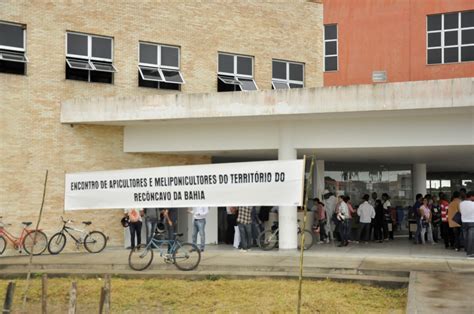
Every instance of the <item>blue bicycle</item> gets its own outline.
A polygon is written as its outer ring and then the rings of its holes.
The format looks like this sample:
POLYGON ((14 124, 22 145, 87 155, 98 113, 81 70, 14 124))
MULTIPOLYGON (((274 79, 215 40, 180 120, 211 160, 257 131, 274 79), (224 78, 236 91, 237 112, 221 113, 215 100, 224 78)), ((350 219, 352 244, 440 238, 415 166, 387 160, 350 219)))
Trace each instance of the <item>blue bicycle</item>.
POLYGON ((183 233, 174 233, 174 239, 169 240, 160 238, 160 234, 156 233, 146 245, 142 245, 130 251, 129 258, 129 266, 134 270, 140 271, 144 270, 150 266, 154 257, 154 249, 158 249, 160 256, 164 258, 165 263, 174 264, 179 269, 185 271, 190 271, 195 269, 199 265, 201 258, 201 253, 198 247, 192 243, 182 242, 176 238, 183 236, 183 233))

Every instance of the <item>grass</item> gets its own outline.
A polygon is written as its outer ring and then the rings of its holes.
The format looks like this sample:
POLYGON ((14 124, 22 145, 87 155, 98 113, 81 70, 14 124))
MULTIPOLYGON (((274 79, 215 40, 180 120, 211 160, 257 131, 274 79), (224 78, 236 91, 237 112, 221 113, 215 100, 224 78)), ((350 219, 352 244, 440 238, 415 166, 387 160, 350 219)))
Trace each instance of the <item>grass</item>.
MULTIPOLYGON (((296 312, 298 284, 298 280, 250 279, 233 279, 211 278, 207 280, 149 279, 134 279, 112 278, 111 293, 112 313, 207 313, 211 312, 226 313, 267 313, 296 312)), ((356 284, 330 281, 308 281, 303 282, 302 312, 313 313, 404 313, 406 307, 407 289, 387 289, 356 284)), ((71 281, 77 281, 77 313, 98 313, 100 290, 104 282, 99 278, 48 278, 48 313, 66 313, 67 309, 71 281)), ((31 282, 27 308, 28 313, 41 313, 41 279, 36 277, 31 282)), ((15 280, 16 286, 13 312, 18 313, 21 309, 25 280, 15 280)), ((4 300, 8 280, 0 280, 0 304, 4 300)))

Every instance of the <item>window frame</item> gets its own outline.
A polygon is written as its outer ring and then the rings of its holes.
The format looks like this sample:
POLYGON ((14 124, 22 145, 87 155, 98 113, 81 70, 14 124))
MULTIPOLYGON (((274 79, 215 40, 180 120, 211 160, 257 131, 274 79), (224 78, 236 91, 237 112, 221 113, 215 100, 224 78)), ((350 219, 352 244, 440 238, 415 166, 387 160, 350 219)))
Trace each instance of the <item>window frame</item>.
MULTIPOLYGON (((232 53, 218 51, 217 56, 217 78, 225 84, 230 85, 234 85, 239 86, 240 90, 246 92, 259 90, 259 89, 254 77, 254 72, 255 74, 254 67, 255 63, 254 56, 232 53), (228 72, 219 71, 219 55, 225 55, 233 57, 233 65, 234 73, 228 72), (237 68, 238 62, 237 63, 238 57, 250 58, 251 64, 252 75, 242 74, 237 73, 238 66, 237 68), (251 79, 256 89, 243 89, 241 84, 240 79, 247 81, 251 79), (239 82, 239 84, 229 84, 224 81, 220 76, 232 77, 234 81, 239 82)), ((228 77, 223 79, 229 79, 228 77)))
POLYGON ((331 23, 327 24, 323 24, 323 58, 324 72, 335 72, 339 71, 339 42, 338 44, 339 36, 339 28, 337 23, 331 23), (326 34, 325 27, 328 26, 334 26, 332 25, 336 26, 336 38, 334 39, 326 39, 326 34), (334 70, 327 70, 326 67, 326 63, 325 61, 327 57, 336 57, 336 69, 334 70), (326 52, 326 42, 336 42, 336 54, 327 55, 326 52))
POLYGON ((303 89, 305 85, 305 63, 301 62, 285 60, 281 59, 272 59, 272 85, 275 90, 279 89, 275 87, 274 82, 286 84, 288 86, 288 90, 293 88, 289 85, 291 84, 300 85, 303 89), (285 63, 286 67, 286 78, 285 80, 277 78, 273 78, 273 62, 278 62, 285 63), (302 72, 303 77, 302 81, 291 80, 290 77, 290 64, 300 65, 302 66, 303 74, 302 72))
MULTIPOLYGON (((66 31, 65 42, 66 40, 65 51, 66 58, 86 59, 90 61, 103 61, 113 63, 114 49, 114 38, 112 37, 105 36, 99 35, 89 34, 78 32, 70 31, 66 31), (87 37, 87 47, 88 55, 86 56, 82 55, 70 54, 68 52, 68 34, 73 34, 87 37), (111 58, 103 58, 93 57, 92 54, 92 37, 108 39, 111 40, 111 58)), ((114 68, 116 71, 115 67, 114 68)))
POLYGON ((23 48, 14 47, 10 46, 0 45, 0 49, 2 50, 6 50, 13 51, 22 52, 26 54, 27 46, 26 29, 26 25, 18 23, 7 22, 5 21, 0 21, 0 24, 4 24, 16 26, 21 27, 23 30, 23 48))
POLYGON ((462 47, 474 47, 474 43, 464 44, 462 42, 462 32, 466 30, 474 30, 474 26, 466 27, 462 27, 462 13, 467 12, 474 12, 474 10, 465 10, 467 11, 448 12, 433 14, 426 15, 425 27, 426 27, 425 45, 426 53, 426 65, 430 66, 437 65, 452 64, 470 62, 474 62, 474 60, 462 61, 462 47), (445 14, 452 14, 456 13, 458 17, 458 24, 457 28, 445 29, 445 14), (428 18, 431 16, 435 16, 440 14, 441 18, 441 29, 437 30, 428 30, 428 18), (436 50, 441 48, 441 62, 437 63, 429 63, 428 56, 430 50, 436 50), (445 62, 445 50, 450 48, 457 48, 457 61, 449 62, 445 62), (445 45, 445 32, 452 32, 457 31, 457 45, 445 45), (441 38, 440 39, 440 46, 429 47, 429 34, 434 34, 439 33, 441 38))
POLYGON ((145 41, 139 41, 138 52, 138 69, 142 80, 148 81, 168 83, 181 85, 185 84, 184 78, 181 72, 181 46, 176 46, 165 44, 154 43, 145 41), (157 52, 157 63, 155 64, 143 62, 140 62, 141 44, 156 46, 157 52), (178 50, 178 66, 176 67, 174 66, 162 65, 161 54, 162 56, 162 47, 174 48, 178 50), (141 67, 146 68, 152 68, 157 70, 160 76, 161 80, 149 79, 145 78, 142 71, 141 67), (174 71, 178 73, 182 81, 183 82, 170 81, 166 80, 165 76, 162 71, 164 70, 174 71))
POLYGON ((254 57, 252 56, 240 54, 236 54, 224 52, 218 52, 217 57, 217 74, 220 75, 229 76, 240 77, 248 79, 254 79, 254 57), (250 58, 252 63, 252 75, 240 74, 237 73, 237 57, 241 57, 250 58), (227 72, 223 72, 219 71, 219 55, 222 55, 220 54, 224 55, 233 56, 234 73, 227 72))

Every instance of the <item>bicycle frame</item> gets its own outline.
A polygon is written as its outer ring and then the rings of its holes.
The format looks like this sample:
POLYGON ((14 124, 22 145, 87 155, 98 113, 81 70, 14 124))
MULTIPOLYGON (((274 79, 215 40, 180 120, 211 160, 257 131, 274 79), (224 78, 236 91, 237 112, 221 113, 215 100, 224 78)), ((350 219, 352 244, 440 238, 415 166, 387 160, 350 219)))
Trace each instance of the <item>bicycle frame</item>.
POLYGON ((153 250, 152 245, 157 246, 160 253, 160 256, 163 256, 164 251, 161 247, 161 245, 166 244, 171 247, 168 248, 168 253, 165 254, 172 254, 177 248, 181 246, 179 241, 175 239, 173 240, 156 240, 156 239, 152 237, 150 241, 146 244, 144 252, 143 252, 141 258, 145 255, 148 250, 153 250))
POLYGON ((24 226, 21 233, 19 237, 16 237, 6 230, 4 226, 0 227, 0 235, 3 235, 9 243, 10 243, 20 248, 22 247, 22 244, 23 240, 27 234, 33 230, 28 229, 26 226, 24 226))
POLYGON ((61 231, 59 232, 63 234, 67 233, 76 243, 80 243, 82 242, 81 238, 82 236, 83 240, 88 233, 86 230, 84 230, 78 229, 73 227, 67 226, 67 222, 65 222, 61 231), (79 237, 79 239, 74 236, 69 230, 81 233, 81 237, 79 237))

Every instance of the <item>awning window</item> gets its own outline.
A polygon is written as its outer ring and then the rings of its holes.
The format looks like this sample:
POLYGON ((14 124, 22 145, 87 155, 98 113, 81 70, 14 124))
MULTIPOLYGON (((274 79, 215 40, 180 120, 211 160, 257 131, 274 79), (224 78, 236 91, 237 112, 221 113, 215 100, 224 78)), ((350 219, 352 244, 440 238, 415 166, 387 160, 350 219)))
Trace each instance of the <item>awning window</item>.
POLYGON ((164 81, 164 80, 160 71, 158 68, 151 67, 139 66, 139 71, 142 79, 148 81, 164 81))

